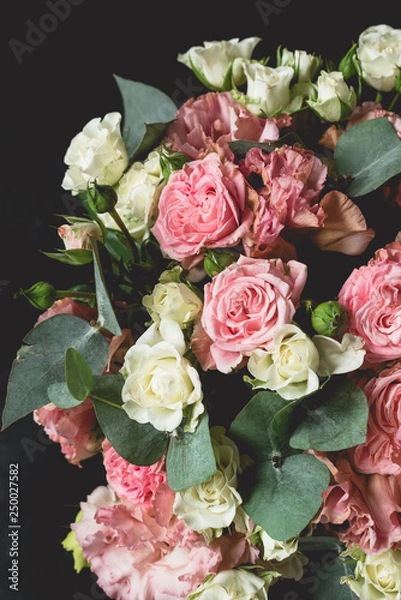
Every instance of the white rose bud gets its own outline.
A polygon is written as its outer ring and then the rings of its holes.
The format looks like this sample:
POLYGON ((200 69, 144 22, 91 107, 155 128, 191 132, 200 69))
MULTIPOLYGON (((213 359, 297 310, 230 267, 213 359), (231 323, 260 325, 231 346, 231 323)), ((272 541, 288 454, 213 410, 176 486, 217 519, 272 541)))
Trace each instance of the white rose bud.
POLYGON ((104 119, 94 118, 84 126, 83 130, 72 139, 64 158, 64 162, 69 166, 62 182, 62 187, 75 195, 80 191, 86 190, 88 182, 95 182, 100 185, 114 185, 121 177, 128 164, 128 158, 125 144, 121 136, 120 125, 122 115, 116 111, 105 115, 104 119))
POLYGON ((287 400, 293 400, 309 394, 317 390, 320 384, 319 379, 316 373, 319 365, 319 353, 313 342, 301 329, 294 325, 288 324, 279 328, 274 336, 273 349, 269 351, 258 349, 251 353, 247 366, 248 370, 257 379, 252 384, 254 388, 270 389, 277 392, 287 400))
POLYGON ((240 467, 240 458, 237 446, 232 440, 225 436, 224 428, 216 426, 210 430, 217 468, 215 474, 206 481, 176 493, 174 505, 174 513, 182 519, 188 527, 196 531, 204 531, 208 529, 220 530, 231 525, 235 518, 237 509, 243 501, 237 489, 238 483, 238 474, 240 467))
POLYGON ((310 54, 303 50, 296 50, 292 52, 285 48, 284 48, 281 55, 280 66, 288 66, 294 68, 294 78, 299 83, 308 83, 313 79, 322 61, 321 57, 311 54, 310 54))
POLYGON ((291 100, 290 85, 294 75, 294 71, 292 67, 286 66, 281 66, 274 68, 269 67, 257 62, 250 62, 243 65, 247 83, 247 88, 246 95, 238 92, 233 92, 233 95, 236 100, 245 106, 248 111, 259 116, 268 117, 276 116, 283 113, 291 100))
MULTIPOLYGON (((127 172, 122 176, 118 184, 117 194, 118 198, 115 208, 133 238, 140 244, 150 237, 150 223, 162 186, 161 182, 162 176, 159 153, 153 150, 143 162, 139 161, 134 162, 127 172)), ((100 217, 107 228, 118 229, 116 222, 108 213, 101 213, 100 217)))
POLYGON ((185 53, 179 54, 177 60, 189 67, 206 87, 214 91, 219 91, 225 89, 231 89, 232 85, 239 86, 243 84, 244 80, 243 71, 241 67, 243 62, 249 60, 255 47, 262 38, 254 37, 250 37, 241 41, 237 38, 233 38, 227 41, 205 41, 203 46, 196 46, 191 48, 185 53), (232 69, 231 75, 229 70, 232 69), (228 77, 228 84, 226 80, 228 77))
POLYGON ((315 94, 315 98, 310 98, 307 103, 323 121, 335 122, 347 119, 356 105, 357 101, 355 90, 345 82, 342 72, 338 71, 333 71, 329 73, 322 70, 314 86, 315 94))
POLYGON ((382 23, 381 25, 371 26, 361 33, 358 40, 357 57, 359 59, 362 72, 362 76, 366 83, 376 90, 385 92, 392 91, 395 87, 396 80, 400 72, 401 60, 401 29, 396 29, 382 23))
POLYGON ((214 575, 207 577, 205 581, 193 592, 189 595, 187 600, 268 600, 267 591, 269 584, 266 580, 249 571, 238 568, 222 571, 214 575))
POLYGON ((357 559, 354 575, 341 577, 341 583, 348 585, 351 590, 362 600, 385 600, 401 598, 401 550, 397 549, 394 550, 390 549, 380 554, 372 555, 367 555, 357 548, 343 552, 341 556, 352 556, 357 559))
POLYGON ((156 284, 151 294, 144 296, 142 302, 152 318, 155 322, 159 322, 163 319, 169 319, 178 323, 181 329, 189 326, 202 309, 203 304, 200 298, 183 282, 172 282, 160 283, 156 284))

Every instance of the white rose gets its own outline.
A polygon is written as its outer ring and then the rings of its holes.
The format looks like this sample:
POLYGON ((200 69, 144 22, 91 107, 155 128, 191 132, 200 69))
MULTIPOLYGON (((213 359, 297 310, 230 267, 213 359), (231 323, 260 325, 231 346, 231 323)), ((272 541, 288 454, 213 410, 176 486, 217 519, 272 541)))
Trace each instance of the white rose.
POLYGON ((258 349, 251 353, 247 366, 249 372, 256 378, 256 382, 251 382, 255 388, 269 389, 277 392, 284 398, 288 400, 296 399, 315 392, 319 387, 320 383, 316 372, 319 365, 319 353, 313 342, 301 329, 294 325, 289 324, 281 327, 275 333, 272 351, 258 349))
POLYGON ((215 91, 225 89, 225 81, 232 67, 233 84, 238 86, 243 84, 243 72, 241 67, 244 60, 249 60, 255 47, 262 38, 254 37, 250 37, 241 41, 237 38, 233 38, 227 41, 205 41, 203 46, 197 46, 190 48, 185 54, 179 54, 177 60, 192 69, 197 77, 208 88, 215 91))
POLYGON ((357 49, 357 57, 360 62, 362 72, 362 76, 366 83, 375 89, 380 91, 387 92, 394 89, 396 80, 400 72, 401 58, 401 29, 396 29, 384 24, 372 26, 363 31, 359 37, 357 49))
MULTIPOLYGON (((150 221, 162 187, 161 181, 162 175, 160 164, 159 155, 158 151, 152 151, 143 162, 139 161, 134 162, 127 172, 122 176, 119 182, 117 192, 117 202, 115 208, 133 238, 139 243, 149 238, 150 225, 150 221)), ((112 217, 107 213, 103 213, 98 215, 106 227, 113 229, 118 229, 118 226, 112 217)))
POLYGON ((313 54, 310 54, 303 50, 296 50, 292 52, 285 48, 284 48, 281 55, 280 66, 288 66, 293 68, 295 80, 299 83, 306 83, 311 81, 314 77, 322 61, 320 57, 313 54))
POLYGON ((188 527, 196 531, 203 531, 209 528, 219 530, 229 526, 233 523, 238 508, 243 501, 237 490, 240 459, 238 449, 234 442, 224 435, 225 431, 223 427, 216 426, 211 428, 210 433, 215 456, 217 469, 214 475, 204 482, 176 493, 174 504, 174 513, 182 519, 188 527))
POLYGON ((189 595, 187 600, 267 600, 267 594, 268 584, 263 578, 258 576, 250 571, 237 568, 239 569, 233 569, 221 571, 215 575, 210 576, 193 592, 189 595))
POLYGON ((333 338, 321 335, 315 335, 312 339, 319 352, 319 366, 317 371, 320 376, 325 377, 328 375, 341 374, 353 371, 359 368, 363 363, 366 352, 364 348, 364 341, 361 337, 346 333, 342 338, 341 343, 333 338))
POLYGON ((285 542, 281 541, 275 540, 269 536, 267 532, 260 528, 259 534, 260 540, 263 546, 263 559, 267 561, 275 560, 280 562, 288 558, 298 550, 298 538, 294 537, 285 542))
MULTIPOLYGON (((401 597, 401 550, 390 550, 377 555, 367 555, 360 551, 354 551, 355 556, 359 555, 353 576, 345 576, 340 579, 341 583, 347 584, 354 593, 362 600, 399 600, 401 597)), ((343 556, 351 555, 354 553, 346 551, 343 556)))
POLYGON ((348 86, 344 79, 342 72, 338 71, 327 72, 322 70, 314 86, 315 98, 310 98, 307 103, 317 114, 322 119, 329 122, 336 122, 347 118, 355 107, 357 102, 356 93, 352 86, 348 86))
POLYGON ((289 104, 291 99, 290 86, 294 73, 293 68, 288 66, 281 66, 274 68, 269 67, 257 62, 243 64, 247 82, 247 88, 246 95, 242 94, 233 94, 236 100, 243 104, 249 112, 261 116, 271 117, 283 113, 289 104))
POLYGON ((202 402, 203 396, 199 374, 186 358, 181 355, 174 345, 166 341, 159 341, 152 345, 145 344, 143 339, 127 351, 121 371, 125 378, 122 392, 123 408, 130 418, 140 423, 151 423, 157 430, 173 432, 181 423, 184 416, 188 417, 185 427, 186 431, 195 431, 199 416, 205 410, 202 402))
POLYGON ((200 298, 183 282, 169 282, 156 284, 151 294, 144 296, 142 300, 143 304, 148 311, 151 317, 155 322, 159 322, 164 319, 169 319, 178 323, 181 328, 184 328, 191 324, 202 308, 203 304, 200 298))
POLYGON ((103 119, 95 118, 88 122, 80 133, 73 138, 63 160, 68 166, 61 186, 75 195, 81 190, 85 190, 89 181, 95 181, 101 185, 114 185, 121 177, 128 164, 128 158, 125 145, 121 135, 120 124, 122 117, 117 111, 105 115, 103 119))

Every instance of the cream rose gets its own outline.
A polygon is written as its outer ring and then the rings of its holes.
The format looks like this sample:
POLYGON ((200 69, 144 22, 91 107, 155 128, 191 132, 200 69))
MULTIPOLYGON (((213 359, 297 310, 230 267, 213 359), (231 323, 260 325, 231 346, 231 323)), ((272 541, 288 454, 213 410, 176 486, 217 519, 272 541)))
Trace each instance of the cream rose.
POLYGON ((307 104, 317 113, 319 117, 325 121, 331 122, 335 122, 347 119, 356 105, 357 101, 355 90, 345 82, 342 72, 338 71, 327 72, 322 70, 314 87, 315 97, 307 100, 307 104))
POLYGON ((294 69, 294 74, 295 80, 299 83, 309 83, 314 77, 322 61, 321 57, 313 54, 310 54, 303 50, 296 50, 293 52, 285 48, 282 51, 280 63, 281 66, 288 66, 294 69))
MULTIPOLYGON (((144 161, 138 161, 134 162, 127 172, 121 178, 118 185, 117 194, 118 198, 115 208, 120 216, 132 237, 139 243, 141 243, 149 238, 149 232, 150 222, 161 190, 163 186, 161 182, 162 176, 159 153, 154 149, 144 161)), ((118 226, 112 217, 107 213, 103 213, 99 215, 106 227, 113 229, 118 229, 118 226)))
POLYGON ((204 411, 202 388, 198 372, 180 352, 177 347, 183 352, 185 348, 181 338, 182 332, 170 322, 162 326, 167 328, 172 339, 167 341, 156 327, 149 328, 126 353, 121 371, 125 379, 122 391, 123 408, 130 418, 140 423, 150 423, 158 430, 172 432, 179 426, 185 415, 188 419, 185 425, 185 430, 193 432, 196 428, 200 414, 204 411))
POLYGON ((193 592, 189 595, 187 600, 267 600, 267 590, 269 585, 264 579, 249 571, 238 568, 222 571, 205 579, 205 581, 193 592))
POLYGON ((62 187, 75 195, 81 190, 86 190, 88 182, 95 181, 101 185, 114 185, 121 177, 128 164, 128 158, 125 144, 122 138, 120 127, 122 115, 116 111, 105 115, 103 119, 95 118, 88 122, 80 133, 73 138, 65 154, 64 161, 68 168, 62 182, 62 187))
MULTIPOLYGON (((242 85, 244 77, 241 66, 244 60, 249 60, 255 47, 261 39, 257 37, 250 37, 241 41, 237 38, 233 38, 227 41, 205 41, 203 46, 196 46, 191 48, 185 53, 179 54, 177 60, 192 69, 196 75, 205 86, 214 91, 226 89, 226 79, 228 75, 231 75, 234 85, 238 86, 242 85)), ((229 82, 231 85, 231 78, 229 82)))
POLYGON ((182 519, 188 527, 196 531, 203 531, 209 529, 220 530, 231 525, 235 518, 238 508, 243 501, 236 488, 238 484, 238 473, 240 469, 240 458, 238 449, 234 442, 225 435, 225 428, 217 426, 213 426, 210 431, 217 467, 215 474, 206 481, 176 493, 174 504, 174 513, 182 519))
POLYGON ((156 284, 151 294, 144 296, 142 301, 154 322, 159 322, 163 319, 169 319, 177 323, 182 328, 188 327, 200 312, 203 304, 199 297, 189 286, 182 282, 167 281, 156 284))
POLYGON ((317 372, 319 364, 319 354, 316 347, 311 340, 301 329, 294 325, 288 324, 281 327, 277 330, 274 336, 272 351, 257 349, 251 354, 247 366, 250 373, 258 380, 253 383, 253 387, 273 390, 278 392, 284 399, 291 400, 305 396, 314 392, 318 389, 320 384, 317 372))
POLYGON ((391 549, 380 554, 365 554, 358 549, 344 552, 343 556, 354 555, 357 559, 354 576, 345 576, 341 578, 341 583, 345 583, 362 600, 398 600, 401 596, 401 550, 391 549))
POLYGON ((384 24, 369 27, 361 33, 358 40, 357 53, 357 57, 360 62, 362 72, 362 76, 366 83, 375 89, 380 91, 387 92, 393 90, 395 86, 396 80, 400 73, 401 57, 401 29, 395 29, 388 25, 384 24))
POLYGON ((235 99, 245 106, 248 111, 259 116, 272 117, 283 113, 291 101, 290 85, 294 75, 294 68, 287 66, 282 66, 274 68, 266 66, 260 63, 254 62, 252 63, 245 63, 243 67, 247 82, 247 88, 246 95, 242 94, 236 94, 235 99))

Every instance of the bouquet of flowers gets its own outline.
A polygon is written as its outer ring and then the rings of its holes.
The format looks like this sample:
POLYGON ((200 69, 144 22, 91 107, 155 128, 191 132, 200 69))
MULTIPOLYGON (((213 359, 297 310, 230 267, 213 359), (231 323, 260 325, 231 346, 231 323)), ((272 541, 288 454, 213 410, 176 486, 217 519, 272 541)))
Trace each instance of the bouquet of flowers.
POLYGON ((266 599, 284 582, 302 582, 310 551, 330 552, 330 558, 315 572, 314 598, 401 598, 401 116, 396 112, 401 92, 401 30, 383 24, 366 28, 335 65, 329 57, 278 47, 275 59, 253 57, 261 38, 207 42, 177 56, 200 80, 205 91, 178 107, 166 94, 152 86, 115 76, 125 110, 90 120, 72 140, 65 154, 66 171, 61 185, 80 203, 75 215, 63 215, 58 230, 62 248, 46 253, 50 259, 76 268, 77 284, 63 291, 42 280, 19 292, 41 312, 12 364, 3 416, 3 429, 29 414, 74 466, 101 453, 106 479, 85 498, 62 546, 71 553, 75 571, 89 568, 108 597, 118 600, 187 600, 266 599))

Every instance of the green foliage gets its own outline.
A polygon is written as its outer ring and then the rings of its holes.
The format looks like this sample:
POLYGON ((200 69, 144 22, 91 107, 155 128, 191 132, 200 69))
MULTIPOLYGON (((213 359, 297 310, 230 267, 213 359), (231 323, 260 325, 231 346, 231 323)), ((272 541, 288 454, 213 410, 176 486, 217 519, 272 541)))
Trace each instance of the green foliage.
POLYGON ((123 137, 126 145, 128 156, 132 159, 142 152, 149 150, 156 145, 161 138, 168 123, 174 119, 177 107, 171 98, 158 89, 140 82, 130 80, 114 75, 117 84, 123 100, 124 116, 123 137))
POLYGON ((65 380, 65 358, 66 348, 72 347, 83 356, 94 374, 102 373, 107 363, 108 351, 108 343, 104 336, 95 328, 79 317, 60 313, 38 324, 26 335, 13 363, 9 379, 5 407, 3 413, 3 428, 22 418, 34 410, 48 403, 48 389, 51 385, 65 380))
POLYGON ((311 455, 300 453, 289 446, 288 442, 290 434, 285 425, 290 420, 280 419, 280 425, 275 431, 272 426, 275 415, 284 409, 286 401, 277 394, 270 392, 261 392, 256 394, 237 416, 231 425, 229 433, 242 451, 247 453, 254 460, 254 466, 247 469, 244 477, 240 483, 240 492, 244 500, 244 508, 251 518, 273 538, 284 541, 301 532, 315 515, 322 502, 321 494, 327 488, 330 478, 329 472, 325 465, 311 455))
POLYGON ((87 398, 94 385, 94 379, 90 367, 81 354, 71 347, 67 349, 65 359, 65 375, 67 388, 73 397, 82 402, 87 398))
POLYGON ((344 178, 350 178, 350 182, 345 192, 351 197, 358 197, 368 194, 397 174, 401 173, 401 142, 387 118, 383 117, 363 122, 351 127, 341 135, 336 145, 334 153, 334 164, 336 172, 344 178))
POLYGON ((316 582, 313 596, 313 600, 356 600, 357 596, 349 587, 346 583, 340 583, 340 577, 353 575, 354 561, 345 560, 338 556, 323 562, 316 574, 316 582))
POLYGON ((210 437, 208 416, 205 412, 200 418, 196 431, 194 433, 186 432, 181 432, 171 437, 168 448, 166 465, 167 469, 168 483, 171 489, 178 491, 198 484, 210 478, 216 472, 216 462, 210 437))
POLYGON ((368 404, 364 393, 352 380, 332 378, 318 393, 302 403, 300 409, 303 413, 303 418, 290 439, 291 447, 299 449, 311 449, 323 451, 338 451, 364 442, 366 438, 368 415, 368 404))

